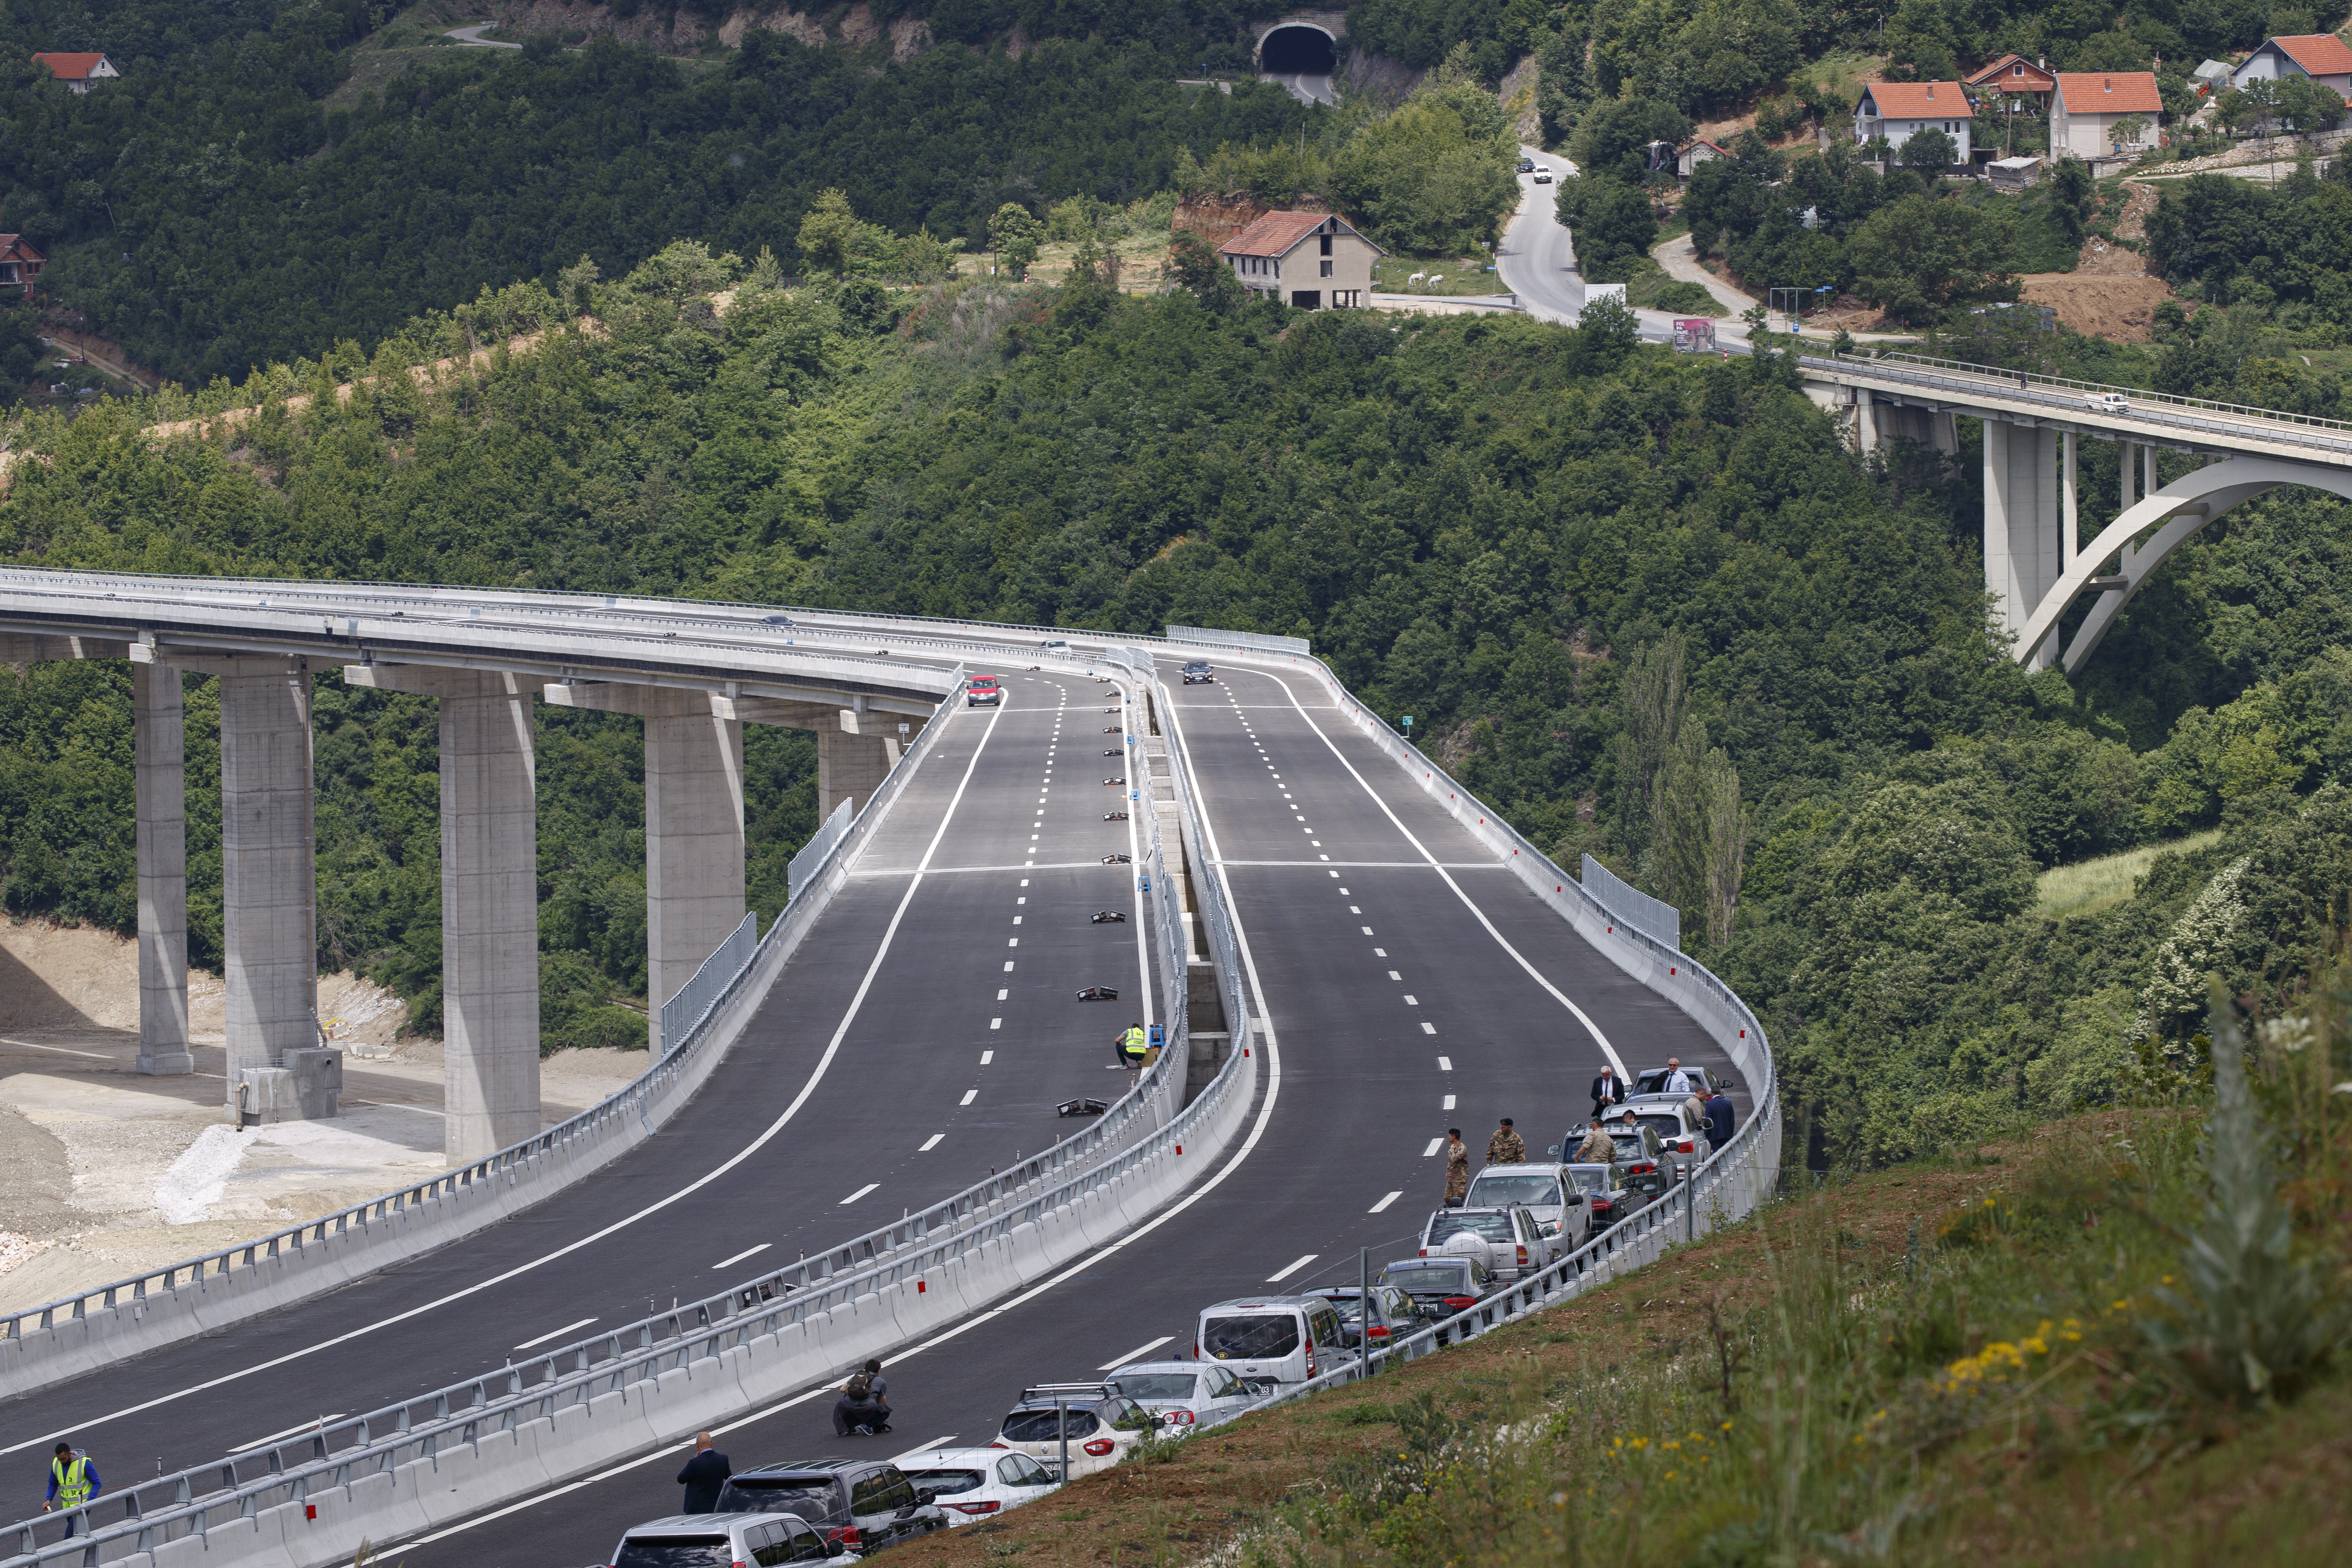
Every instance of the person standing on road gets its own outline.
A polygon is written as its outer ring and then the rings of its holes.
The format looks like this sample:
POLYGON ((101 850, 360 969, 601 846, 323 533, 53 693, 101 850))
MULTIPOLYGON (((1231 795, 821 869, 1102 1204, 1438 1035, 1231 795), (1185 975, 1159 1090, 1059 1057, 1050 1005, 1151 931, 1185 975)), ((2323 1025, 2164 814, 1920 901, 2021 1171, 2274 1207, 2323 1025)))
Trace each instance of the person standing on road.
POLYGON ((1573 1163, 1613 1163, 1616 1158, 1614 1142, 1597 1122, 1591 1126, 1575 1155, 1573 1163))
POLYGON ((1604 1064, 1601 1073, 1593 1081, 1591 1089, 1592 1106, 1591 1116, 1596 1122, 1604 1115, 1609 1106, 1621 1103, 1626 1099, 1624 1082, 1616 1076, 1613 1064, 1604 1064))
POLYGON ((1449 1207, 1461 1206, 1465 1200, 1469 1181, 1469 1156, 1459 1128, 1447 1130, 1445 1187, 1445 1205, 1449 1207))
POLYGON ((1486 1156, 1488 1164, 1518 1164, 1526 1162, 1526 1150, 1524 1140, 1515 1131, 1512 1119, 1507 1117, 1501 1119, 1496 1131, 1491 1136, 1486 1156))
POLYGON ((1734 1108, 1727 1096, 1720 1087, 1717 1087, 1705 1103, 1710 1140, 1719 1149, 1725 1147, 1731 1139, 1735 1124, 1734 1108))
POLYGON ((1688 1095, 1694 1087, 1691 1076, 1682 1068, 1678 1058, 1670 1058, 1668 1063, 1668 1073, 1661 1087, 1662 1092, 1681 1095, 1688 1095))
MULTIPOLYGON (((102 1488, 103 1482, 87 1455, 78 1455, 69 1443, 58 1443, 55 1448, 43 1511, 61 1510, 70 1513, 86 1506, 102 1488)), ((75 1532, 76 1519, 68 1517, 65 1534, 70 1538, 75 1532)))
POLYGON ((722 1490, 732 1472, 728 1457, 715 1450, 713 1436, 707 1431, 697 1435, 694 1453, 675 1479, 685 1489, 681 1510, 684 1514, 705 1514, 717 1512, 722 1490))

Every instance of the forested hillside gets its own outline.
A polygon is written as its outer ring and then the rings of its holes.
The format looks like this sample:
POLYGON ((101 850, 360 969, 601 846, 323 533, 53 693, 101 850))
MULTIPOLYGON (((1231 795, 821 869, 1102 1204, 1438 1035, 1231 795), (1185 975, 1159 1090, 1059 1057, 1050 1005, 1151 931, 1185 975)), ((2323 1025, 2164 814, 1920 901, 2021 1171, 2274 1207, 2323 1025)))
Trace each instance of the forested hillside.
MULTIPOLYGON (((1773 356, 1705 363, 1636 346, 1622 317, 1570 331, 1522 321, 1391 320, 1243 306, 1215 268, 1164 298, 1120 296, 1096 267, 1060 289, 954 283, 894 298, 861 284, 780 289, 776 272, 684 246, 565 303, 525 287, 505 297, 509 315, 547 323, 539 344, 427 395, 395 374, 453 329, 420 321, 346 403, 324 395, 289 415, 285 394, 367 376, 364 362, 294 364, 256 384, 262 408, 223 446, 152 439, 128 407, 35 421, 0 518, 0 549, 26 563, 676 592, 1148 631, 1170 620, 1307 635, 1382 713, 1414 712, 1437 755, 1565 859, 1588 849, 1685 907, 1692 944, 1759 1004, 1825 1148, 1843 1159, 1886 1159, 2031 1110, 2098 1100, 2189 1047, 2196 972, 2218 963, 2254 999, 2292 987, 2319 947, 2352 858, 2352 606, 2341 569, 2346 509, 2285 495, 2241 510, 2185 552, 2077 684, 2017 671, 1986 631, 1972 466, 1865 468, 1773 356), (2032 913, 2038 869, 2217 826, 2180 854, 2158 857, 2137 897, 2060 922, 2032 913)), ((428 1005, 438 957, 429 723, 415 700, 341 690, 322 681, 321 944, 428 1005)), ((0 692, 0 811, 8 906, 129 923, 128 711, 115 671, 42 665, 0 692)), ((630 721, 541 710, 548 1039, 607 1037, 642 980, 639 742, 630 721)), ((754 731, 755 896, 773 914, 781 860, 814 825, 805 738, 754 731)), ((199 763, 192 860, 200 905, 218 895, 199 763)))

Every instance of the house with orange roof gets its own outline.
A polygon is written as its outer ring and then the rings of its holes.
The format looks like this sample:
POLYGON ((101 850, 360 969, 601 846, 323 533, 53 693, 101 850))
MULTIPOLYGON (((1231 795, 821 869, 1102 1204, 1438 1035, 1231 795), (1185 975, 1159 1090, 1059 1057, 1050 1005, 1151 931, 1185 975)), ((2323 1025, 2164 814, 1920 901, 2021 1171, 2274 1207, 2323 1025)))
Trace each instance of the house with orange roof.
POLYGON ((2139 153, 2155 145, 2162 101, 2153 72, 2057 73, 2051 111, 2051 149, 2053 158, 2069 156, 2089 160, 2139 153))
POLYGON ((20 286, 28 295, 46 261, 46 256, 18 234, 0 234, 0 286, 20 286))
POLYGON ((1371 289, 1371 263, 1385 251, 1333 214, 1277 211, 1267 213, 1225 242, 1219 250, 1244 288, 1306 310, 1361 307, 1371 289))
POLYGON ((1853 112, 1854 134, 1862 143, 1882 136, 1898 158, 1905 144, 1922 131, 1939 131, 1956 142, 1956 166, 1965 169, 1971 161, 1970 134, 1974 107, 1958 81, 1906 83, 1876 82, 1864 85, 1853 112))
POLYGON ((117 78, 121 75, 101 52, 37 52, 31 58, 35 62, 47 67, 56 79, 65 82, 77 94, 87 93, 94 81, 117 78))
POLYGON ((1963 79, 1963 85, 1974 92, 2045 99, 2054 89, 2054 74, 2043 66, 2013 53, 2000 57, 1963 79))
POLYGON ((2253 79, 2278 79, 2293 76, 2305 76, 2336 91, 2339 96, 2352 101, 2352 48, 2335 34, 2279 37, 2268 38, 2231 72, 2231 85, 2242 89, 2253 79))

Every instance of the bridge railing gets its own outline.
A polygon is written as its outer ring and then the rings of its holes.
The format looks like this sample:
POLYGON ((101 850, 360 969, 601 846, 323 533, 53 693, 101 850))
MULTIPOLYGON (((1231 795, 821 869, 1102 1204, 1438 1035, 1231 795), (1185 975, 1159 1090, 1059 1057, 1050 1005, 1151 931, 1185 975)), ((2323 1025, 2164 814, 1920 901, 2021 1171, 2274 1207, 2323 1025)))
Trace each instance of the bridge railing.
MULTIPOLYGON (((1875 354, 1859 351, 1822 356, 1801 355, 1801 362, 1823 369, 1883 374, 1888 365, 1904 364, 1958 373, 2016 385, 2080 393, 2121 393, 2135 404, 2155 404, 2175 408, 2233 415, 2271 423, 2352 432, 2352 422, 2118 385, 1896 351, 1875 354)), ((1970 384, 1970 391, 1991 391, 1999 388, 1970 384)))

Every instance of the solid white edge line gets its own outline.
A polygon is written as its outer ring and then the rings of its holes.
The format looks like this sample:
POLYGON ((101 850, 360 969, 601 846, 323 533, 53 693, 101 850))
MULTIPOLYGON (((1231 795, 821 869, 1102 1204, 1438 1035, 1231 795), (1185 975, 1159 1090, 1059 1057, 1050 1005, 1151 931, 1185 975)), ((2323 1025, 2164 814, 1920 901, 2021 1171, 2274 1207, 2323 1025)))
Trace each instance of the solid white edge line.
POLYGON ((712 1266, 713 1270, 721 1269, 730 1267, 761 1252, 770 1249, 773 1243, 761 1243, 737 1254, 712 1266))
POLYGON ((530 1349, 578 1329, 585 1327, 598 1321, 593 1316, 566 1325, 511 1347, 514 1351, 521 1351, 530 1349))
POLYGON ((1584 1026, 1622 1079, 1630 1075, 1607 1037, 1578 1004, 1569 997, 1504 937, 1485 912, 1458 884, 1434 855, 1403 825, 1398 815, 1345 756, 1307 710, 1280 675, 1270 670, 1255 670, 1280 686, 1297 710, 1347 771, 1383 811, 1391 823, 1477 920, 1491 937, 1534 980, 1566 1008, 1584 1026))
MULTIPOLYGON (((1143 804, 1139 798, 1126 801, 1129 846, 1129 879, 1134 905, 1135 931, 1140 990, 1143 1003, 1142 1022, 1148 1037, 1155 1017, 1150 955, 1147 931, 1147 904, 1141 883, 1142 871, 1137 816, 1143 804)), ((1128 746, 1125 765, 1126 776, 1131 781, 1138 776, 1137 759, 1144 754, 1139 743, 1143 734, 1143 704, 1136 692, 1129 691, 1121 703, 1120 720, 1123 743, 1127 735, 1137 736, 1139 744, 1128 746)), ((1139 796, 1139 790, 1131 782, 1121 794, 1139 796)))
MULTIPOLYGON (((995 708, 940 824, 883 936, 876 955, 824 1052, 793 1101, 769 1127, 737 1153, 694 1182, 622 1219, 530 1261, 457 1291, 305 1348, 77 1424, 76 1430, 84 1430, 218 1387, 366 1336, 383 1328, 439 1309, 522 1275, 614 1234, 684 1199, 734 1169, 772 1141, 807 1102, 831 1065, 863 1005, 933 855, 943 839, 1003 710, 995 708)), ((68 1434, 63 1429, 0 1449, 0 1457, 58 1439, 68 1434)), ((950 710, 950 721, 963 710, 950 710)))
POLYGON ((1100 1372, 1110 1372, 1127 1364, 1142 1360, 1149 1352, 1173 1340, 1176 1336, 1170 1334, 1152 1340, 1099 1366, 1097 1370, 1100 1372))
MULTIPOLYGON (((969 1331, 1016 1309, 1084 1273, 1160 1227, 1216 1189, 1254 1152, 1269 1124, 1280 1093, 1282 1068, 1276 1031, 1244 928, 1235 907, 1234 923, 1235 941, 1257 1009, 1256 1045, 1263 1050, 1266 1082, 1260 1110, 1242 1144, 1212 1176, 1150 1220, 1026 1291, 892 1357, 894 1366, 954 1340, 969 1331)), ((383 1546, 421 1547, 662 1460, 677 1449, 667 1446, 520 1501, 420 1537, 385 1542, 383 1546)), ((715 1437, 740 1429, 834 1392, 830 1384, 823 1384, 711 1429, 715 1437)), ((1213 829, 1196 773, 1192 775, 1193 798, 1200 804, 1200 826, 1231 908, 1232 889, 1224 881, 1213 829)), ((1170 718, 1181 738, 1181 725, 1170 704, 1170 718)))

